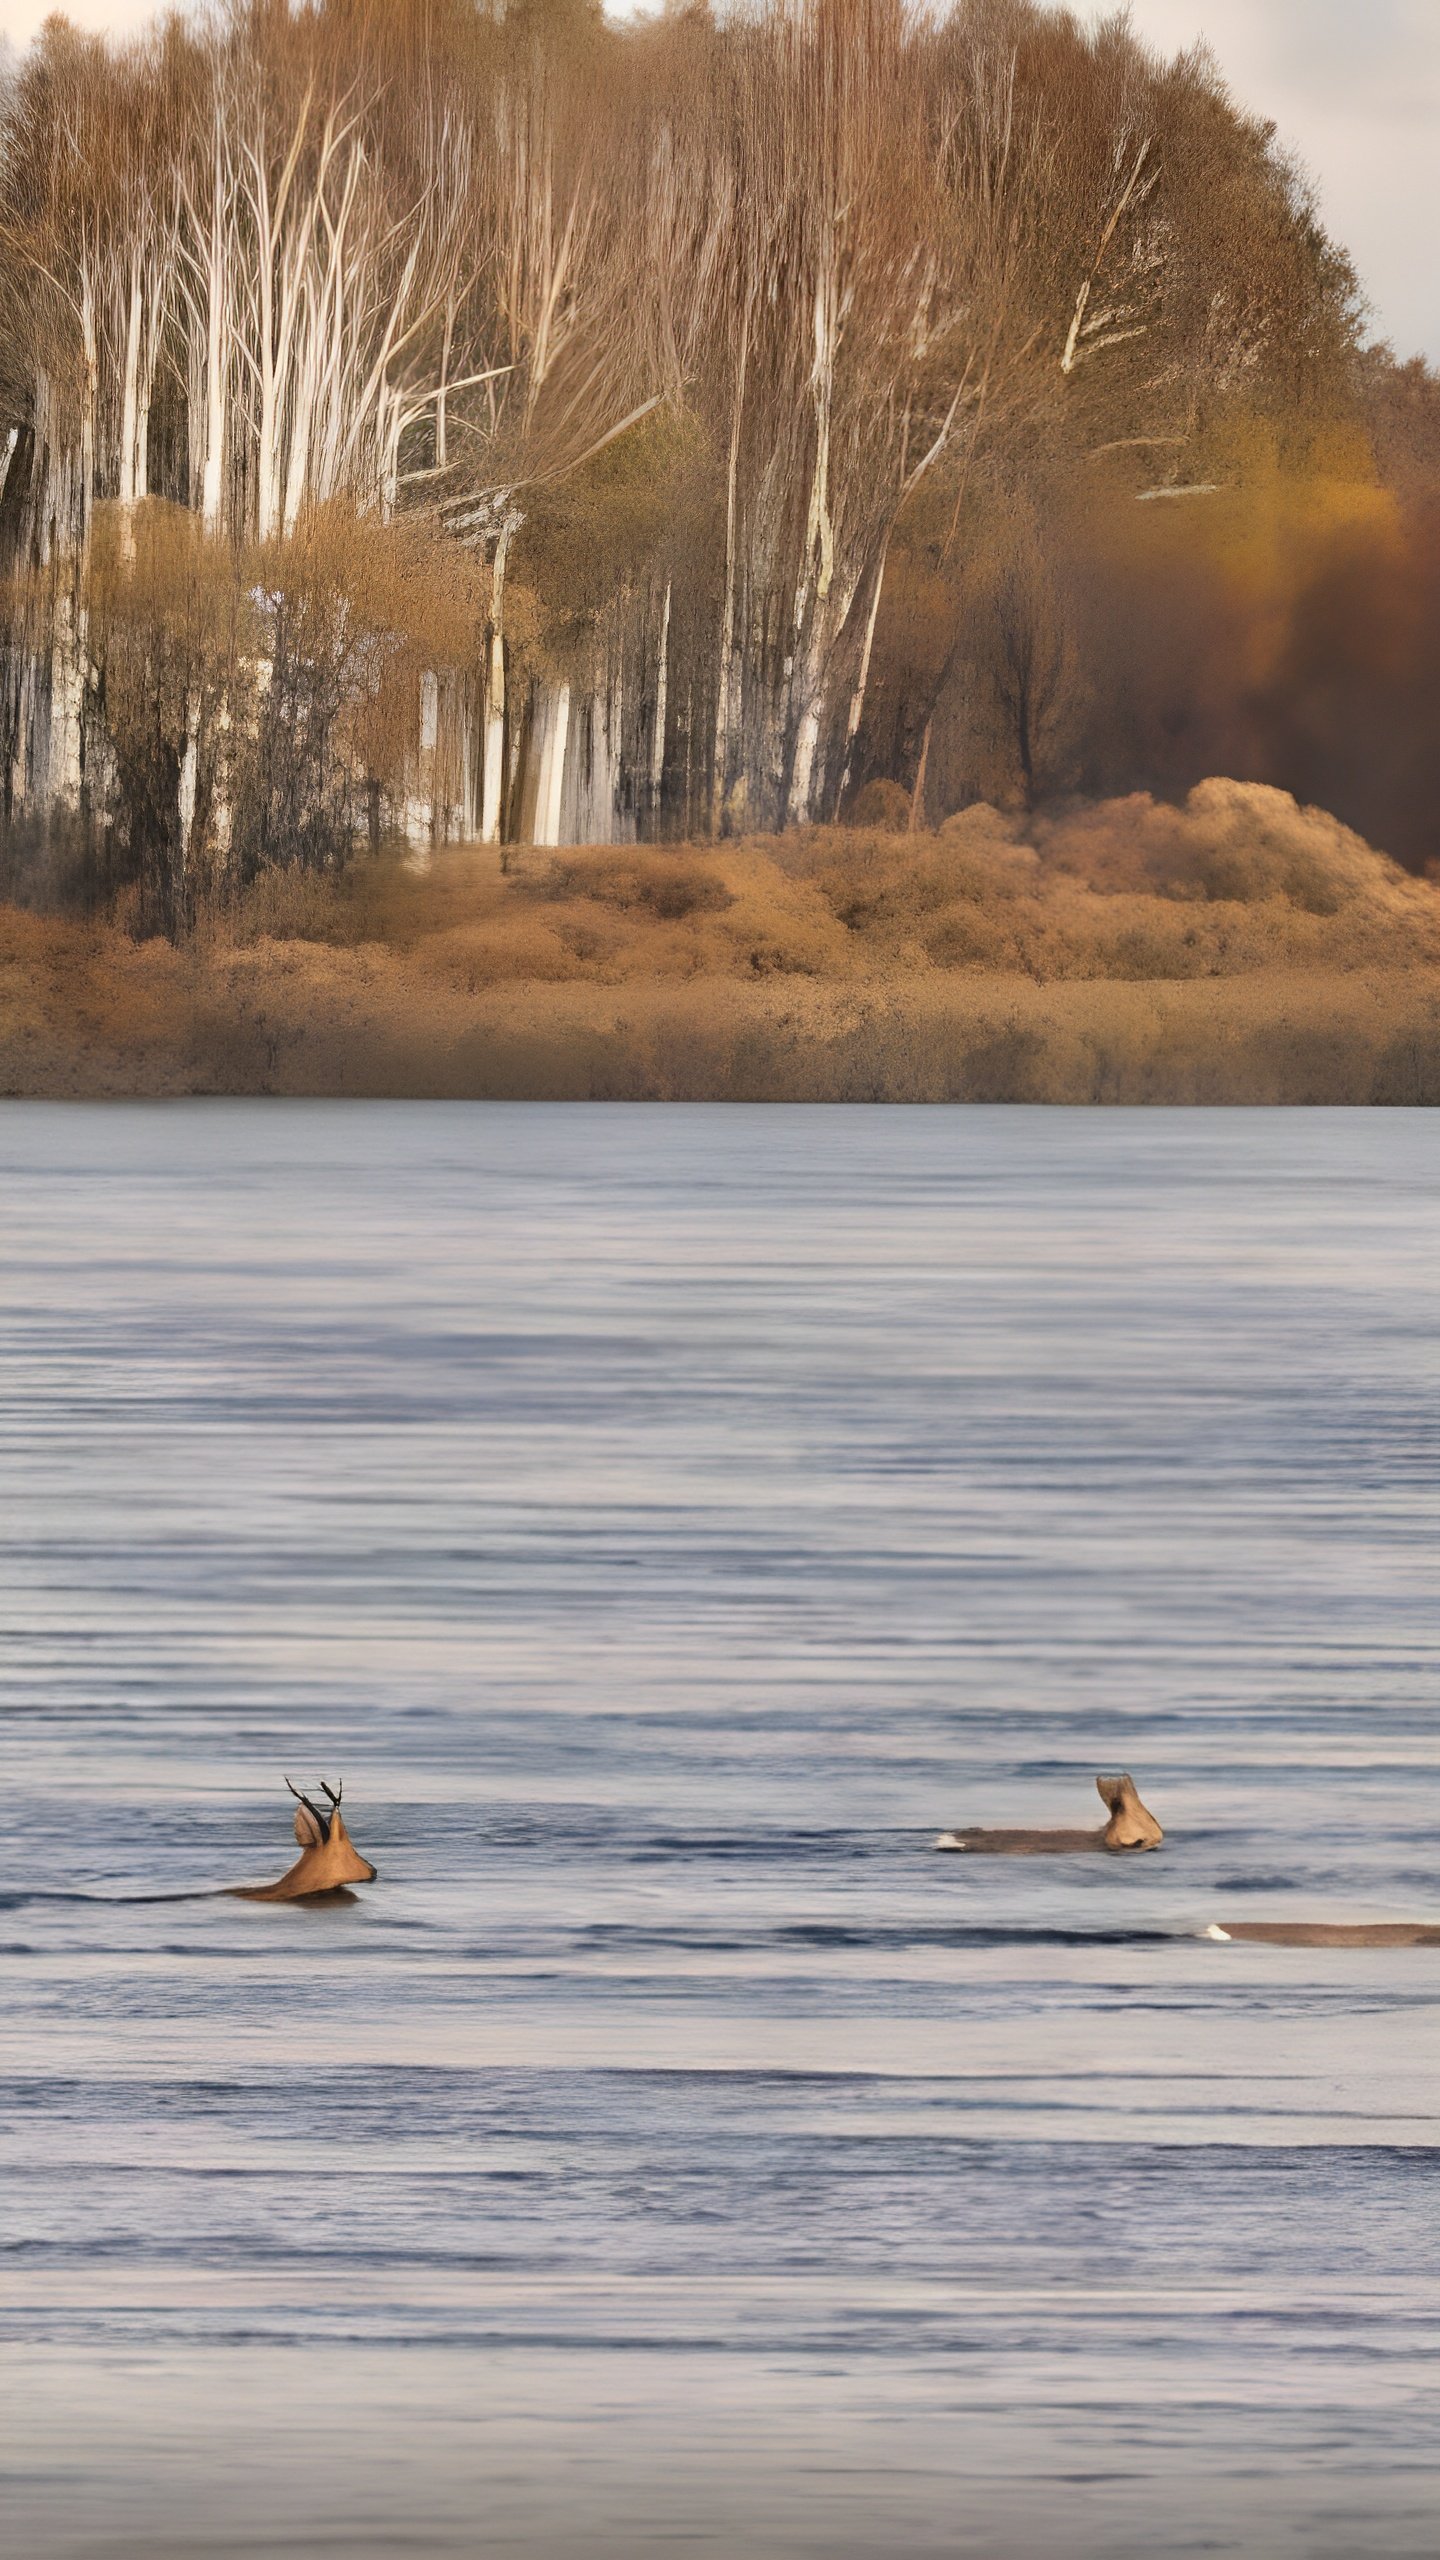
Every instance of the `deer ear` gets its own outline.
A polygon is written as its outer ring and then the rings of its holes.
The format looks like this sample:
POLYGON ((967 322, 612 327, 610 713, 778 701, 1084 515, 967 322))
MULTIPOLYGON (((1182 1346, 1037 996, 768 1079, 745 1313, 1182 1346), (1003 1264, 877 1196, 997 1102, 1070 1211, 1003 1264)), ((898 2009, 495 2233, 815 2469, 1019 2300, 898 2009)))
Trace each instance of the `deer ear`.
POLYGON ((1125 1799, 1127 1791, 1133 1793, 1133 1781, 1127 1773, 1117 1776, 1099 1775, 1096 1780, 1097 1791, 1102 1801, 1112 1813, 1118 1811, 1125 1799))
POLYGON ((305 1805, 298 1805, 294 1820, 294 1835, 301 1848, 323 1846, 324 1835, 315 1817, 305 1805))

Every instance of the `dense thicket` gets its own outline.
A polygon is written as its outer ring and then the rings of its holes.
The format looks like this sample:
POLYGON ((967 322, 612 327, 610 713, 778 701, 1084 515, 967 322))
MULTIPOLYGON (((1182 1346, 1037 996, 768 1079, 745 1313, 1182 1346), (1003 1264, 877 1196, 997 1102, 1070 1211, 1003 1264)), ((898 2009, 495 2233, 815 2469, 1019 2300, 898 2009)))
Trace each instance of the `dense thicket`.
MULTIPOLYGON (((1318 506, 1348 537, 1389 540, 1350 277, 1270 131, 1237 112, 1205 56, 1161 64, 1117 20, 1092 31, 1029 0, 782 0, 616 28, 578 0, 521 0, 501 13, 460 0, 238 0, 117 51, 52 22, 9 89, 0 164, 0 571, 5 576, 0 763, 14 877, 28 847, 94 890, 131 882, 142 922, 179 931, 199 891, 284 863, 328 867, 365 838, 557 842, 700 836, 830 817, 876 793, 891 812, 1191 779, 1169 697, 1195 691, 1186 631, 1228 668, 1258 542, 1272 591, 1298 596, 1317 556, 1275 526, 1315 527, 1315 489, 1368 493, 1318 506)), ((1264 686, 1283 686, 1287 619, 1272 612, 1246 680, 1252 771, 1266 766, 1264 686)))

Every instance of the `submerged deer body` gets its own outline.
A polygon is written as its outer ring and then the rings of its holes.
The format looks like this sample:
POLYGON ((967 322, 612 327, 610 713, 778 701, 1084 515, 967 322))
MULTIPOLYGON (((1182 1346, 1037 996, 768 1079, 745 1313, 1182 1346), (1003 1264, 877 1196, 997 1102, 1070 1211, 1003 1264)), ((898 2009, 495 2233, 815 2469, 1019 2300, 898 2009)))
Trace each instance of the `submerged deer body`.
POLYGON ((1440 1946, 1440 1923, 1346 1923, 1250 1921, 1208 1926, 1201 1934, 1213 1943, 1248 1942, 1286 1946, 1354 1948, 1359 1947, 1391 1948, 1417 1945, 1440 1946))
POLYGON ((353 1884, 374 1881, 378 1870, 355 1850, 346 1830, 340 1809, 343 1786, 333 1791, 321 1781, 331 1809, 326 1815, 286 1779, 286 1785, 298 1800, 293 1829, 302 1854, 278 1881, 268 1886, 231 1887, 223 1890, 231 1897, 267 1902, 286 1902, 339 1893, 353 1884))
POLYGON ((1132 1777, 1125 1772, 1115 1776, 1096 1776, 1096 1788, 1110 1815, 1106 1823, 1093 1829, 963 1829, 941 1833, 934 1844, 940 1850, 1023 1856, 1096 1852, 1123 1853, 1157 1848, 1165 1838, 1161 1827, 1141 1802, 1132 1777))

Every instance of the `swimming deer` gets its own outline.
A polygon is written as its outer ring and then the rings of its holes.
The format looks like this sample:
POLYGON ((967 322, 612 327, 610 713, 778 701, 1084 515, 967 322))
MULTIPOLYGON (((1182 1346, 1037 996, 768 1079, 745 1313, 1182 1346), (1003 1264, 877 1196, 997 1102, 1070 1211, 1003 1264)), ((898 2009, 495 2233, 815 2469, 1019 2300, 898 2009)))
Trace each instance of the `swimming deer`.
POLYGON ((1396 1947, 1418 1945, 1440 1946, 1440 1924, 1412 1923, 1351 1924, 1347 1923, 1241 1921, 1222 1926, 1212 1923, 1200 1934, 1216 1944, 1237 1941, 1289 1946, 1340 1947, 1396 1947))
POLYGON ((1141 1802, 1132 1777, 1125 1772, 1115 1776, 1098 1775, 1094 1784, 1110 1815, 1106 1824, 1093 1830, 983 1829, 954 1830, 940 1834, 934 1844, 937 1849, 991 1854, 1038 1855, 1099 1851, 1128 1852, 1158 1848, 1164 1838, 1162 1828, 1141 1802))
POLYGON ((224 1888, 229 1897, 268 1902, 285 1902, 337 1893, 352 1884, 374 1881, 378 1870, 355 1850, 346 1831, 340 1810, 343 1785, 332 1791, 324 1780, 320 1786, 332 1809, 325 1815, 286 1778, 286 1786, 298 1802, 293 1831, 303 1854, 277 1882, 269 1886, 224 1888))

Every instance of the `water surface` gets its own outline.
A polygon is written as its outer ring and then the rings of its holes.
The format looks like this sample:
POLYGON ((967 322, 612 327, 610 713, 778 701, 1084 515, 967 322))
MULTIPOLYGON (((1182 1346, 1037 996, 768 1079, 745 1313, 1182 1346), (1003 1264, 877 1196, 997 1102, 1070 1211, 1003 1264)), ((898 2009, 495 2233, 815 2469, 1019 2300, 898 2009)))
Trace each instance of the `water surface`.
POLYGON ((1440 2355, 1440 1953, 1216 1948, 1196 1933, 1224 1916, 1440 1917, 1440 1765, 1435 1730, 1436 1121, 1423 1115, 288 1105, 7 1106, 0 1118, 0 1694, 5 1716, 3 2473, 14 2545, 29 2560, 304 2554, 576 2556, 1148 2560, 1161 2551, 1413 2560, 1434 2550, 1440 2355), (132 1899, 276 1874, 292 1855, 282 1774, 337 1780, 380 1882, 350 1909, 132 1899), (931 1856, 942 1823, 1101 1817, 1092 1774, 1130 1765, 1170 1835, 1159 1857, 1040 1866, 931 1856))

